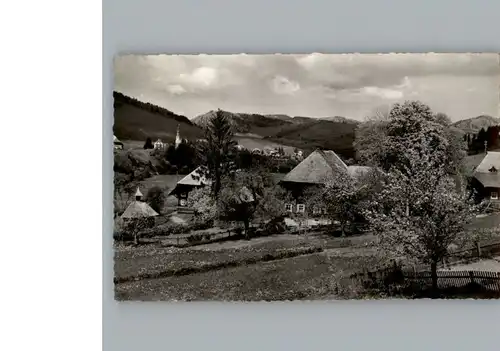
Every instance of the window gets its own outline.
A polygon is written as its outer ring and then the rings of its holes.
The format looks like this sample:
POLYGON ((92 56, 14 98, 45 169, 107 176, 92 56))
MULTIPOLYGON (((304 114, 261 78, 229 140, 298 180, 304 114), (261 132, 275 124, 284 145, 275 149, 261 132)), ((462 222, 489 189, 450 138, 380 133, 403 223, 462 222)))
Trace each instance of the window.
POLYGON ((304 211, 305 213, 305 205, 303 204, 298 204, 297 207, 297 212, 303 213, 304 211))
POLYGON ((497 200, 498 198, 498 193, 496 192, 492 192, 491 195, 491 199, 493 200, 497 200))
POLYGON ((285 210, 288 212, 292 212, 292 204, 286 204, 285 206, 285 210))

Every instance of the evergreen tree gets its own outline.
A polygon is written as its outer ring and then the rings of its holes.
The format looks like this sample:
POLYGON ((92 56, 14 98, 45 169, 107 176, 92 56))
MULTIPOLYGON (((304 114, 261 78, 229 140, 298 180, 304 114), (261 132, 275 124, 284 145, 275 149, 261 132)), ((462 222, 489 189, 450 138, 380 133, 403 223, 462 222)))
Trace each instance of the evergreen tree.
POLYGON ((224 111, 218 109, 215 114, 208 122, 205 128, 205 135, 206 143, 200 144, 199 156, 207 167, 208 171, 208 175, 212 181, 212 194, 216 199, 221 189, 222 178, 230 172, 232 165, 232 159, 235 153, 236 147, 236 143, 233 139, 234 135, 231 124, 224 111))
POLYGON ((144 149, 153 149, 154 147, 154 146, 150 137, 148 137, 145 142, 144 147, 144 149))

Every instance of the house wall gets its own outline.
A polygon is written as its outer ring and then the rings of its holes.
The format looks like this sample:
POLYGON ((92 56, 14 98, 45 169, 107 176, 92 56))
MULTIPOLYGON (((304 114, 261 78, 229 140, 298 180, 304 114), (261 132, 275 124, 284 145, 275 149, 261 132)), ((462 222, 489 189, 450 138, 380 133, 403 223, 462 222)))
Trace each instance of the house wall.
POLYGON ((291 199, 286 209, 288 213, 289 212, 295 214, 303 214, 308 217, 324 217, 326 210, 320 207, 312 208, 309 200, 307 197, 309 192, 318 189, 320 185, 315 184, 301 183, 283 182, 279 184, 289 193, 291 199))
POLYGON ((475 191, 476 193, 475 198, 478 203, 484 201, 499 201, 500 203, 500 187, 484 187, 477 179, 473 178, 471 181, 471 189, 475 191), (497 199, 494 198, 494 193, 498 194, 496 195, 497 199))

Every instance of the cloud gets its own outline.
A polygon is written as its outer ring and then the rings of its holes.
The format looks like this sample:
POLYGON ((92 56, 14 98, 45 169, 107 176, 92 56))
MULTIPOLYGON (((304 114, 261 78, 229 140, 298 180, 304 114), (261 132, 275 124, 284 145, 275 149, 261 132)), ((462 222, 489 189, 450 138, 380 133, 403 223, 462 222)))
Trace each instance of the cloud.
POLYGON ((365 87, 361 89, 362 94, 363 93, 372 96, 381 97, 379 98, 391 100, 394 99, 399 99, 403 98, 404 95, 402 91, 390 89, 374 87, 365 87))
POLYGON ((194 70, 190 73, 180 73, 179 76, 181 80, 186 84, 190 85, 195 88, 208 88, 216 84, 218 77, 218 73, 216 69, 211 67, 199 67, 194 70))
POLYGON ((180 95, 186 93, 186 91, 184 87, 178 84, 173 84, 175 85, 169 85, 167 86, 167 90, 171 93, 175 95, 180 95))
POLYGON ((297 82, 293 81, 290 80, 285 77, 281 76, 277 76, 273 79, 272 80, 271 85, 273 90, 276 94, 291 95, 292 95, 299 90, 300 90, 300 86, 297 82))
POLYGON ((500 70, 497 54, 392 54, 388 55, 370 54, 354 54, 332 55, 315 53, 307 55, 152 55, 145 56, 133 55, 121 56, 115 60, 115 90, 155 103, 174 111, 184 111, 188 117, 193 117, 210 109, 221 108, 237 112, 264 113, 281 113, 314 117, 342 115, 360 120, 378 106, 390 104, 405 99, 420 99, 432 108, 448 114, 454 119, 468 118, 483 113, 496 115, 498 110, 498 82, 500 78, 500 70))

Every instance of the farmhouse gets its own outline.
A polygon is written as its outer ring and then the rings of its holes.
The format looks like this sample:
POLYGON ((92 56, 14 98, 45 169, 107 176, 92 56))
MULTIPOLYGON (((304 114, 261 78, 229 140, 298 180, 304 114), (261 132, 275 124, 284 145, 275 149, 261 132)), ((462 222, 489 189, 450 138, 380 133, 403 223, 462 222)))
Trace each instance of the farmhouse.
POLYGON ((484 158, 474 171, 471 183, 473 189, 477 190, 478 200, 481 201, 486 201, 490 204, 499 207, 500 203, 499 197, 500 191, 500 152, 488 151, 484 158))
POLYGON ((114 142, 114 149, 117 150, 122 150, 124 145, 123 144, 116 136, 113 136, 114 142))
POLYGON ((188 193, 194 189, 202 187, 206 185, 210 185, 211 183, 210 179, 207 178, 207 168, 204 166, 200 166, 192 172, 183 178, 177 183, 175 187, 168 195, 174 195, 178 200, 178 206, 185 207, 187 206, 188 193))
POLYGON ((323 185, 336 174, 339 172, 346 172, 351 176, 356 178, 369 172, 372 168, 363 166, 347 166, 333 150, 321 150, 317 149, 308 156, 285 176, 280 183, 284 188, 290 192, 295 203, 286 204, 288 212, 295 212, 302 213, 306 212, 305 203, 306 192, 323 185))
POLYGON ((147 219, 152 226, 154 223, 154 217, 160 215, 150 207, 147 203, 142 201, 142 193, 138 187, 135 196, 135 200, 127 208, 124 212, 121 217, 125 222, 130 221, 141 219, 147 219))

